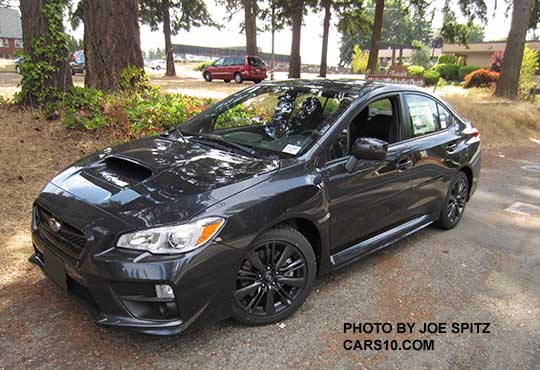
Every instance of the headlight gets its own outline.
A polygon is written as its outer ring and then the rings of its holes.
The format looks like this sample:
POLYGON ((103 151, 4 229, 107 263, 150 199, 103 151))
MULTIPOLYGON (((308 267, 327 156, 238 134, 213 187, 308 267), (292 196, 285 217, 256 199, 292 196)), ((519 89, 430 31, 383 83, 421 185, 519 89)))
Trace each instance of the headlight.
POLYGON ((121 235, 117 243, 117 247, 129 249, 142 250, 157 254, 172 254, 188 252, 193 250, 203 245, 214 237, 221 229, 225 222, 224 218, 216 217, 209 217, 190 223, 172 226, 154 228, 121 235))

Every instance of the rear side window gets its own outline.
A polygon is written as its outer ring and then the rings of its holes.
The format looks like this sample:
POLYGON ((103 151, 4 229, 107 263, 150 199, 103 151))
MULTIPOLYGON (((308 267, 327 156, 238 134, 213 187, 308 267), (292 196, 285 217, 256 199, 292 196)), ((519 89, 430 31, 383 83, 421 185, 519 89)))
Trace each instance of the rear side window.
POLYGON ((441 129, 437 104, 434 100, 424 96, 411 94, 409 95, 405 95, 405 98, 409 114, 412 127, 412 136, 417 137, 438 131, 441 129))
POLYGON ((452 124, 451 115, 449 111, 444 107, 440 104, 437 104, 438 109, 440 126, 443 130, 450 126, 452 124))
POLYGON ((257 57, 248 57, 248 61, 249 65, 257 67, 264 67, 265 65, 262 59, 261 59, 257 57))

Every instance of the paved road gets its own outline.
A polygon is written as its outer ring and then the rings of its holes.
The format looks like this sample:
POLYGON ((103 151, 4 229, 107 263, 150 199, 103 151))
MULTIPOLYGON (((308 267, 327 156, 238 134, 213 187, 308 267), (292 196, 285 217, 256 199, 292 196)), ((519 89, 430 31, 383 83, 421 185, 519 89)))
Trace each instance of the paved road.
POLYGON ((540 151, 536 148, 486 153, 479 190, 469 205, 462 223, 452 231, 444 232, 429 228, 365 260, 322 279, 303 307, 290 319, 278 325, 253 328, 240 326, 230 320, 178 337, 155 337, 96 327, 83 308, 55 288, 30 266, 5 288, 0 311, 0 368, 39 368, 43 369, 94 368, 165 368, 172 369, 239 368, 268 369, 272 368, 393 369, 537 369, 540 361, 540 214, 531 207, 532 217, 504 210, 518 201, 540 205, 540 151), (343 322, 407 322, 419 325, 425 322, 491 322, 491 334, 409 334, 354 335, 343 333, 343 322), (433 351, 344 351, 343 340, 358 339, 434 339, 433 351))

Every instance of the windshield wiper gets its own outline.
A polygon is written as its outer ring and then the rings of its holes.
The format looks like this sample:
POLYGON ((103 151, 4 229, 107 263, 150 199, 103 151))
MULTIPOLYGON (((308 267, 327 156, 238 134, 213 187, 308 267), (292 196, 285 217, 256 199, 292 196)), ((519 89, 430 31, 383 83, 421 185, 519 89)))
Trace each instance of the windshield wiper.
POLYGON ((247 146, 231 141, 219 136, 209 135, 190 135, 190 138, 195 141, 204 142, 202 143, 213 142, 220 144, 237 149, 243 152, 248 154, 253 157, 261 159, 268 159, 268 157, 257 152, 253 149, 247 146))

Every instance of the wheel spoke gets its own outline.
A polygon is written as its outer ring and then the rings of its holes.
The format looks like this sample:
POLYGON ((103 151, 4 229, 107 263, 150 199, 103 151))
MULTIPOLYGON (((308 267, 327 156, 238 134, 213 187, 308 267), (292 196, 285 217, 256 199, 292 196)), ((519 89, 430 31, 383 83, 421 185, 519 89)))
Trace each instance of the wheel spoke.
POLYGON ((261 288, 259 288, 259 289, 255 295, 249 303, 247 307, 249 309, 252 311, 260 302, 262 298, 265 294, 263 289, 261 288))
POLYGON ((274 303, 275 305, 274 296, 274 290, 271 288, 269 288, 266 293, 266 299, 265 310, 266 314, 271 315, 273 315, 275 312, 275 308, 274 303))
POLYGON ((261 282, 256 282, 254 283, 244 287, 237 290, 236 290, 234 294, 236 299, 241 299, 250 294, 256 291, 261 286, 261 282))
POLYGON ((258 280, 260 277, 260 275, 259 274, 248 271, 241 269, 237 277, 237 280, 241 280, 254 281, 258 280))
POLYGON ((294 277, 296 278, 277 276, 277 281, 282 284, 294 287, 303 287, 305 282, 305 279, 301 277, 294 277))
POLYGON ((284 304, 288 306, 290 303, 288 302, 292 302, 292 298, 280 284, 277 284, 276 287, 276 291, 280 297, 280 301, 284 304))
POLYGON ((275 269, 278 270, 280 269, 282 265, 283 265, 293 252, 293 248, 291 246, 287 245, 281 254, 280 257, 275 266, 275 269))
POLYGON ((247 257, 248 261, 252 264, 255 269, 262 273, 266 273, 266 269, 258 253, 256 252, 250 252, 247 257))
POLYGON ((303 260, 300 259, 293 262, 281 269, 279 271, 280 274, 283 275, 290 273, 304 267, 305 265, 303 260))

